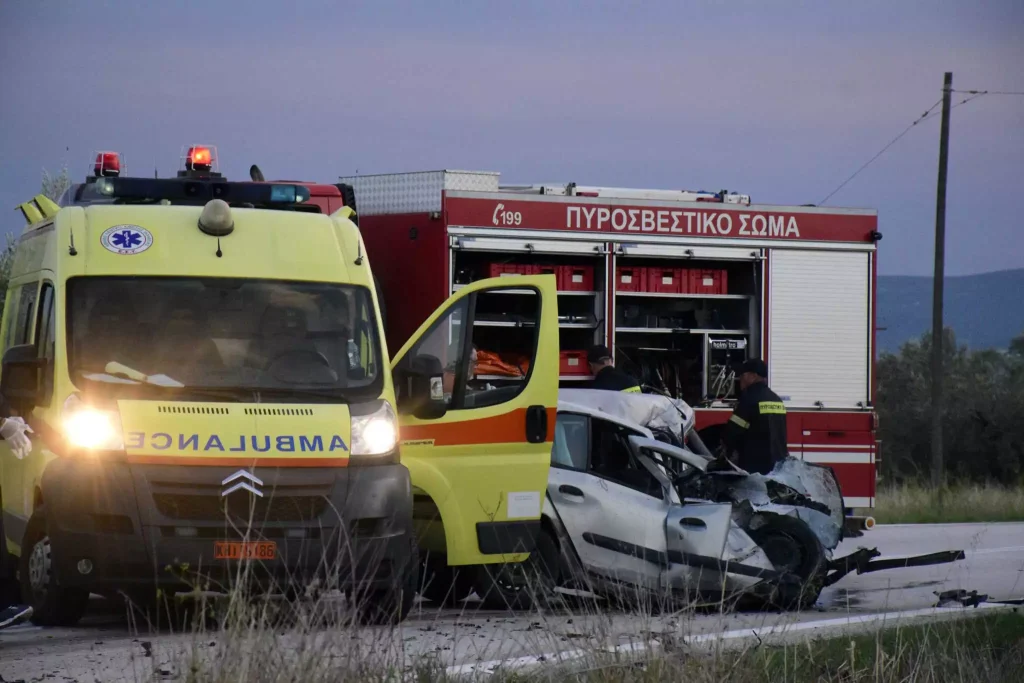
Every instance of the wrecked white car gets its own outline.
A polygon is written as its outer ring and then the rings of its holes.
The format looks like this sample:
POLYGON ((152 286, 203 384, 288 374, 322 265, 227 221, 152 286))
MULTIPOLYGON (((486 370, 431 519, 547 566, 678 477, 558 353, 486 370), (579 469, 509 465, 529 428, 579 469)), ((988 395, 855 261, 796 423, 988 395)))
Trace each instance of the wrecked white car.
POLYGON ((832 555, 844 535, 843 499, 832 469, 789 457, 768 475, 750 474, 734 468, 723 471, 709 471, 710 456, 695 437, 692 410, 684 403, 657 396, 589 390, 561 391, 541 536, 527 565, 544 578, 545 590, 557 586, 579 588, 608 597, 643 594, 665 596, 706 596, 719 601, 723 595, 746 595, 785 609, 813 605, 822 588, 854 570, 860 573, 895 567, 950 562, 964 557, 961 550, 879 562, 877 551, 862 549, 837 561, 832 555))

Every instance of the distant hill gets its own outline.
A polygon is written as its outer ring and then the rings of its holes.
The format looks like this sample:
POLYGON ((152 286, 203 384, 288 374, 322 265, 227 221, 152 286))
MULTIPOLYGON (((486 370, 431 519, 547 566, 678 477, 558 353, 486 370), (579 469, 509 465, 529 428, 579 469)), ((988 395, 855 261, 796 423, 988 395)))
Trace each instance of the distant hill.
MULTIPOLYGON (((944 305, 944 324, 953 329, 959 344, 965 344, 974 349, 1007 348, 1013 338, 1024 333, 1024 268, 976 275, 945 278, 944 305)), ((932 277, 880 276, 878 280, 878 327, 887 329, 878 331, 879 351, 897 351, 902 344, 931 330, 932 318, 932 277)))

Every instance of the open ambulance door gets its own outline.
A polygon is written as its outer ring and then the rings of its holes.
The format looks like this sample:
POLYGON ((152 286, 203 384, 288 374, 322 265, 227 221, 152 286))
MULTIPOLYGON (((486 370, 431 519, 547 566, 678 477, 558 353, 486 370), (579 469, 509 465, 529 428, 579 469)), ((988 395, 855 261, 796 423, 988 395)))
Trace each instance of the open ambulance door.
POLYGON ((421 547, 446 554, 449 566, 525 560, 540 529, 541 508, 548 477, 557 406, 559 363, 559 340, 556 278, 552 275, 488 279, 463 287, 427 320, 396 355, 392 367, 400 423, 401 457, 410 472, 414 492, 414 514, 421 547))

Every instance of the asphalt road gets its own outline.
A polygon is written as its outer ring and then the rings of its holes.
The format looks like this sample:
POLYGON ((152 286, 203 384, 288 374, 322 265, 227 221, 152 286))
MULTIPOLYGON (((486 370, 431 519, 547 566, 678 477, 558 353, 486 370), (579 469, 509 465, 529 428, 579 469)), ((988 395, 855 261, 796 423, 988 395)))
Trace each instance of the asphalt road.
MULTIPOLYGON (((871 628, 882 621, 962 615, 961 606, 935 609, 937 592, 957 589, 976 590, 998 600, 1024 597, 1024 524, 881 526, 840 546, 839 555, 863 546, 877 547, 886 558, 951 549, 965 549, 967 559, 953 564, 919 568, 906 568, 848 577, 823 592, 817 608, 798 614, 735 613, 729 614, 686 613, 644 617, 606 612, 586 600, 569 612, 520 614, 481 611, 469 601, 460 609, 438 610, 422 602, 400 629, 331 630, 316 634, 315 660, 358 661, 369 658, 382 664, 408 665, 426 657, 452 672, 476 676, 501 663, 526 666, 604 648, 626 651, 672 643, 708 644, 736 638, 790 637, 836 629, 871 628)), ((0 632, 0 675, 3 681, 128 681, 181 679, 192 662, 230 661, 235 666, 268 650, 275 639, 297 659, 304 657, 301 639, 295 635, 251 634, 244 640, 217 633, 177 635, 132 625, 121 612, 101 602, 79 627, 68 629, 43 629, 26 624, 0 632)))

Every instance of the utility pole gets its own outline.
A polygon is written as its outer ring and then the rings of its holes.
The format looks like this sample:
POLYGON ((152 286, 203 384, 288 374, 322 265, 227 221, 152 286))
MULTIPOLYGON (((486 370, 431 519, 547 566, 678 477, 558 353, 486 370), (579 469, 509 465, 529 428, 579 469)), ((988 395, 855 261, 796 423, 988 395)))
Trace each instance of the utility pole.
POLYGON ((941 119, 939 161, 936 202, 933 301, 932 358, 931 436, 932 462, 932 484, 936 492, 938 506, 942 506, 944 475, 942 430, 943 426, 943 339, 944 333, 943 316, 945 226, 946 194, 952 72, 945 72, 944 78, 941 119))

